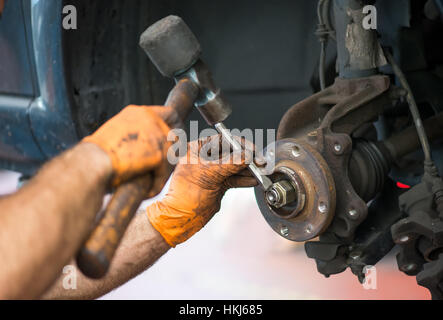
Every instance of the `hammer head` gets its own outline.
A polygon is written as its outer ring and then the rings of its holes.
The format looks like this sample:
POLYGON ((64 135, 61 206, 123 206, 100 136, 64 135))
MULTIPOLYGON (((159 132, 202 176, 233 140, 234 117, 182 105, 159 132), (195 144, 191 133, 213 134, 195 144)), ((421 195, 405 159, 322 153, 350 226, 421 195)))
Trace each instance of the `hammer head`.
POLYGON ((201 53, 201 48, 198 41, 190 29, 180 17, 171 15, 160 20, 151 26, 141 35, 139 44, 144 50, 158 69, 164 76, 172 78, 192 67, 199 58, 201 53))

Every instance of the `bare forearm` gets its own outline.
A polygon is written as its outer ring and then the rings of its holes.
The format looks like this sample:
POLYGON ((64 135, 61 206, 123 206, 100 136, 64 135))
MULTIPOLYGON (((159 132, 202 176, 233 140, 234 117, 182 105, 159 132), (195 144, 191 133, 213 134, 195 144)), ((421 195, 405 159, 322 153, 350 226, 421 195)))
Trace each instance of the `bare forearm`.
POLYGON ((75 274, 63 275, 56 281, 54 285, 44 296, 45 299, 95 299, 107 293, 131 279, 145 270, 161 257, 165 253, 169 250, 169 246, 155 229, 150 224, 144 211, 138 213, 128 228, 120 246, 117 251, 107 275, 103 279, 97 280, 88 279, 75 269, 75 274), (64 285, 64 281, 67 275, 77 283, 69 286, 64 285))
POLYGON ((105 193, 105 188, 112 171, 111 164, 107 156, 97 147, 91 144, 80 144, 66 152, 43 167, 36 177, 14 195, 0 199, 0 260, 2 264, 0 275, 0 298, 37 298, 49 287, 59 274, 64 265, 68 263, 90 230, 105 193))

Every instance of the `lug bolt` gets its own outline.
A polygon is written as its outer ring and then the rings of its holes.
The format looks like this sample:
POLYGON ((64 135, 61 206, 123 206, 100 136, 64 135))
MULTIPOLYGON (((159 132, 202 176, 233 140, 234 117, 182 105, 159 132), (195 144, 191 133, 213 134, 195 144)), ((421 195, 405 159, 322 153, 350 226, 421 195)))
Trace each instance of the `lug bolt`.
POLYGON ((327 210, 327 206, 324 202, 320 202, 319 206, 318 204, 318 209, 320 212, 321 213, 325 213, 327 210))
POLYGON ((292 150, 292 155, 296 158, 297 158, 301 155, 300 148, 298 146, 294 146, 294 148, 292 150))
POLYGON ((311 234, 313 230, 313 227, 310 223, 306 228, 306 230, 305 228, 306 233, 311 234))

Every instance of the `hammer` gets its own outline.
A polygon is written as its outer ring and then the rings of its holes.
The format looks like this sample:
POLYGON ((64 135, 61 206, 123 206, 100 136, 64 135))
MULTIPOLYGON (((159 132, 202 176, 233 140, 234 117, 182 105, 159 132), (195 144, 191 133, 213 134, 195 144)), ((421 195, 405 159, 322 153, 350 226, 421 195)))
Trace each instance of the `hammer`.
MULTIPOLYGON (((231 114, 232 110, 230 106, 225 100, 216 86, 213 80, 210 72, 204 63, 200 58, 201 52, 201 47, 195 36, 183 20, 177 16, 171 15, 160 20, 148 28, 140 37, 140 46, 144 49, 146 53, 162 75, 173 79, 177 82, 183 79, 188 79, 195 83, 201 90, 194 104, 197 109, 210 126, 214 126, 217 130, 231 145, 234 151, 239 151, 243 148, 240 143, 234 139, 229 130, 224 126, 223 121, 231 114)), ((267 190, 272 186, 272 182, 266 175, 262 174, 256 165, 252 162, 248 167, 253 175, 264 189, 267 190)))
MULTIPOLYGON (((224 126, 223 121, 231 114, 232 110, 230 106, 221 95, 220 90, 216 87, 209 70, 200 58, 201 52, 201 46, 193 33, 181 18, 172 15, 158 21, 147 29, 140 37, 140 44, 162 75, 176 80, 176 86, 172 91, 165 105, 185 110, 181 112, 182 120, 189 112, 190 106, 194 105, 209 125, 214 126, 218 131, 231 145, 234 151, 239 151, 243 148, 240 143, 234 139, 229 130, 224 126), (183 91, 188 93, 184 95, 179 94, 183 91)), ((77 263, 81 271, 90 278, 100 278, 104 276, 109 268, 111 261, 128 225, 151 185, 151 180, 149 176, 138 178, 119 187, 115 193, 102 219, 77 256, 77 263)), ((272 182, 267 176, 262 174, 255 164, 251 162, 249 169, 265 191, 272 187, 272 182)))

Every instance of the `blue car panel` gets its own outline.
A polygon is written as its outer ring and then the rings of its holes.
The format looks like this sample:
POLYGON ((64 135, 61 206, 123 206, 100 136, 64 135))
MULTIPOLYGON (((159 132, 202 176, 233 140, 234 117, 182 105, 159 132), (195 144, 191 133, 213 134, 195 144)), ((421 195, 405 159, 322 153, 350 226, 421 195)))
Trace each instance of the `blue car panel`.
POLYGON ((78 136, 70 112, 70 100, 67 94, 64 73, 62 45, 62 1, 28 0, 6 1, 0 24, 0 167, 29 174, 33 174, 43 162, 64 150, 78 141, 78 136))

